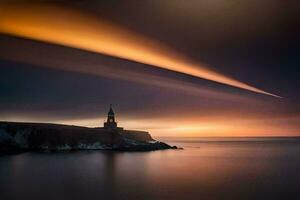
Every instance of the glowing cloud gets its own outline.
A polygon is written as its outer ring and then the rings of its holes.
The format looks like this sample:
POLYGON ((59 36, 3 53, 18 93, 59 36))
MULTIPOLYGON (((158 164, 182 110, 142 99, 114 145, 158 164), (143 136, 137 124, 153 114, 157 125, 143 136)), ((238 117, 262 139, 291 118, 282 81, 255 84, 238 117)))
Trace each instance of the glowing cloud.
POLYGON ((13 6, 1 6, 0 11, 0 33, 2 33, 66 46, 85 50, 103 54, 133 61, 151 65, 157 67, 179 72, 201 78, 220 83, 251 91, 276 97, 281 97, 238 81, 210 70, 203 66, 195 63, 163 45, 143 37, 126 29, 73 10, 68 10, 51 6, 27 6, 29 5, 13 6))

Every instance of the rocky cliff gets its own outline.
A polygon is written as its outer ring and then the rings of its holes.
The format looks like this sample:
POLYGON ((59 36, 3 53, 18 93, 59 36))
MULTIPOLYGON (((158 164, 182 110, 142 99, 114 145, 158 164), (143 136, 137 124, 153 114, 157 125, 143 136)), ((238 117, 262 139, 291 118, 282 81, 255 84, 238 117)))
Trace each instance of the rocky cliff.
POLYGON ((0 122, 0 152, 7 153, 19 151, 59 151, 82 150, 109 150, 132 151, 145 151, 165 149, 175 148, 177 147, 172 147, 167 144, 154 140, 148 132, 124 130, 110 130, 102 128, 91 128, 75 126, 43 123, 29 123, 7 122, 0 122))

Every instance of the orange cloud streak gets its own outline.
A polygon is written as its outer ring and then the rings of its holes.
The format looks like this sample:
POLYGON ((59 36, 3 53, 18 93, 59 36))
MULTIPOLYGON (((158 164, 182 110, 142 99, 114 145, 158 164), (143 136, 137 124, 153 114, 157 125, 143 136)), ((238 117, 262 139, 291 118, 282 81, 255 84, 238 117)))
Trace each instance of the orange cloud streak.
POLYGON ((2 6, 0 9, 0 33, 2 33, 61 45, 90 51, 142 63, 186 74, 216 82, 259 93, 276 97, 281 97, 238 81, 210 70, 203 66, 195 63, 161 44, 148 39, 123 28, 94 18, 72 10, 68 10, 51 6, 28 6, 30 5, 14 6, 2 6))

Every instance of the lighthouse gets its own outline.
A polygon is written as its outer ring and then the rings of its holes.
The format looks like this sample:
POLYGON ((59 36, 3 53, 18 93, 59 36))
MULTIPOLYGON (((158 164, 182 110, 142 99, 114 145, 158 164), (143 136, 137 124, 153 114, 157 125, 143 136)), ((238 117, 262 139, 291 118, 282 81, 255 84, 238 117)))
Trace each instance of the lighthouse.
POLYGON ((115 120, 115 114, 112 108, 112 104, 110 104, 110 108, 108 113, 107 116, 107 120, 108 121, 104 122, 104 128, 109 129, 117 129, 117 124, 115 120))

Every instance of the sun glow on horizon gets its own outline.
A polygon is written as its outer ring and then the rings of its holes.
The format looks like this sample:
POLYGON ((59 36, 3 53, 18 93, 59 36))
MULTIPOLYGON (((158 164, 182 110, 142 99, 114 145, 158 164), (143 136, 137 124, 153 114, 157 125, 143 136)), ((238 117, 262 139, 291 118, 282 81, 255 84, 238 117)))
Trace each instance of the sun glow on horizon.
MULTIPOLYGON (((173 118, 166 117, 157 119, 151 118, 142 118, 140 119, 124 117, 118 121, 118 126, 131 130, 136 130, 147 131, 154 137, 257 137, 268 136, 272 137, 277 136, 299 136, 299 127, 290 127, 288 123, 290 121, 299 121, 299 117, 291 118, 282 118, 266 120, 251 118, 247 119, 243 119, 231 117, 226 119, 225 117, 217 118, 214 117, 210 118, 191 118, 187 119, 173 118)), ((81 126, 94 128, 95 127, 102 127, 106 117, 98 118, 68 119, 64 120, 37 120, 34 118, 28 119, 30 118, 21 117, 17 118, 13 117, 11 118, 7 118, 8 121, 25 122, 54 123, 81 126)))

